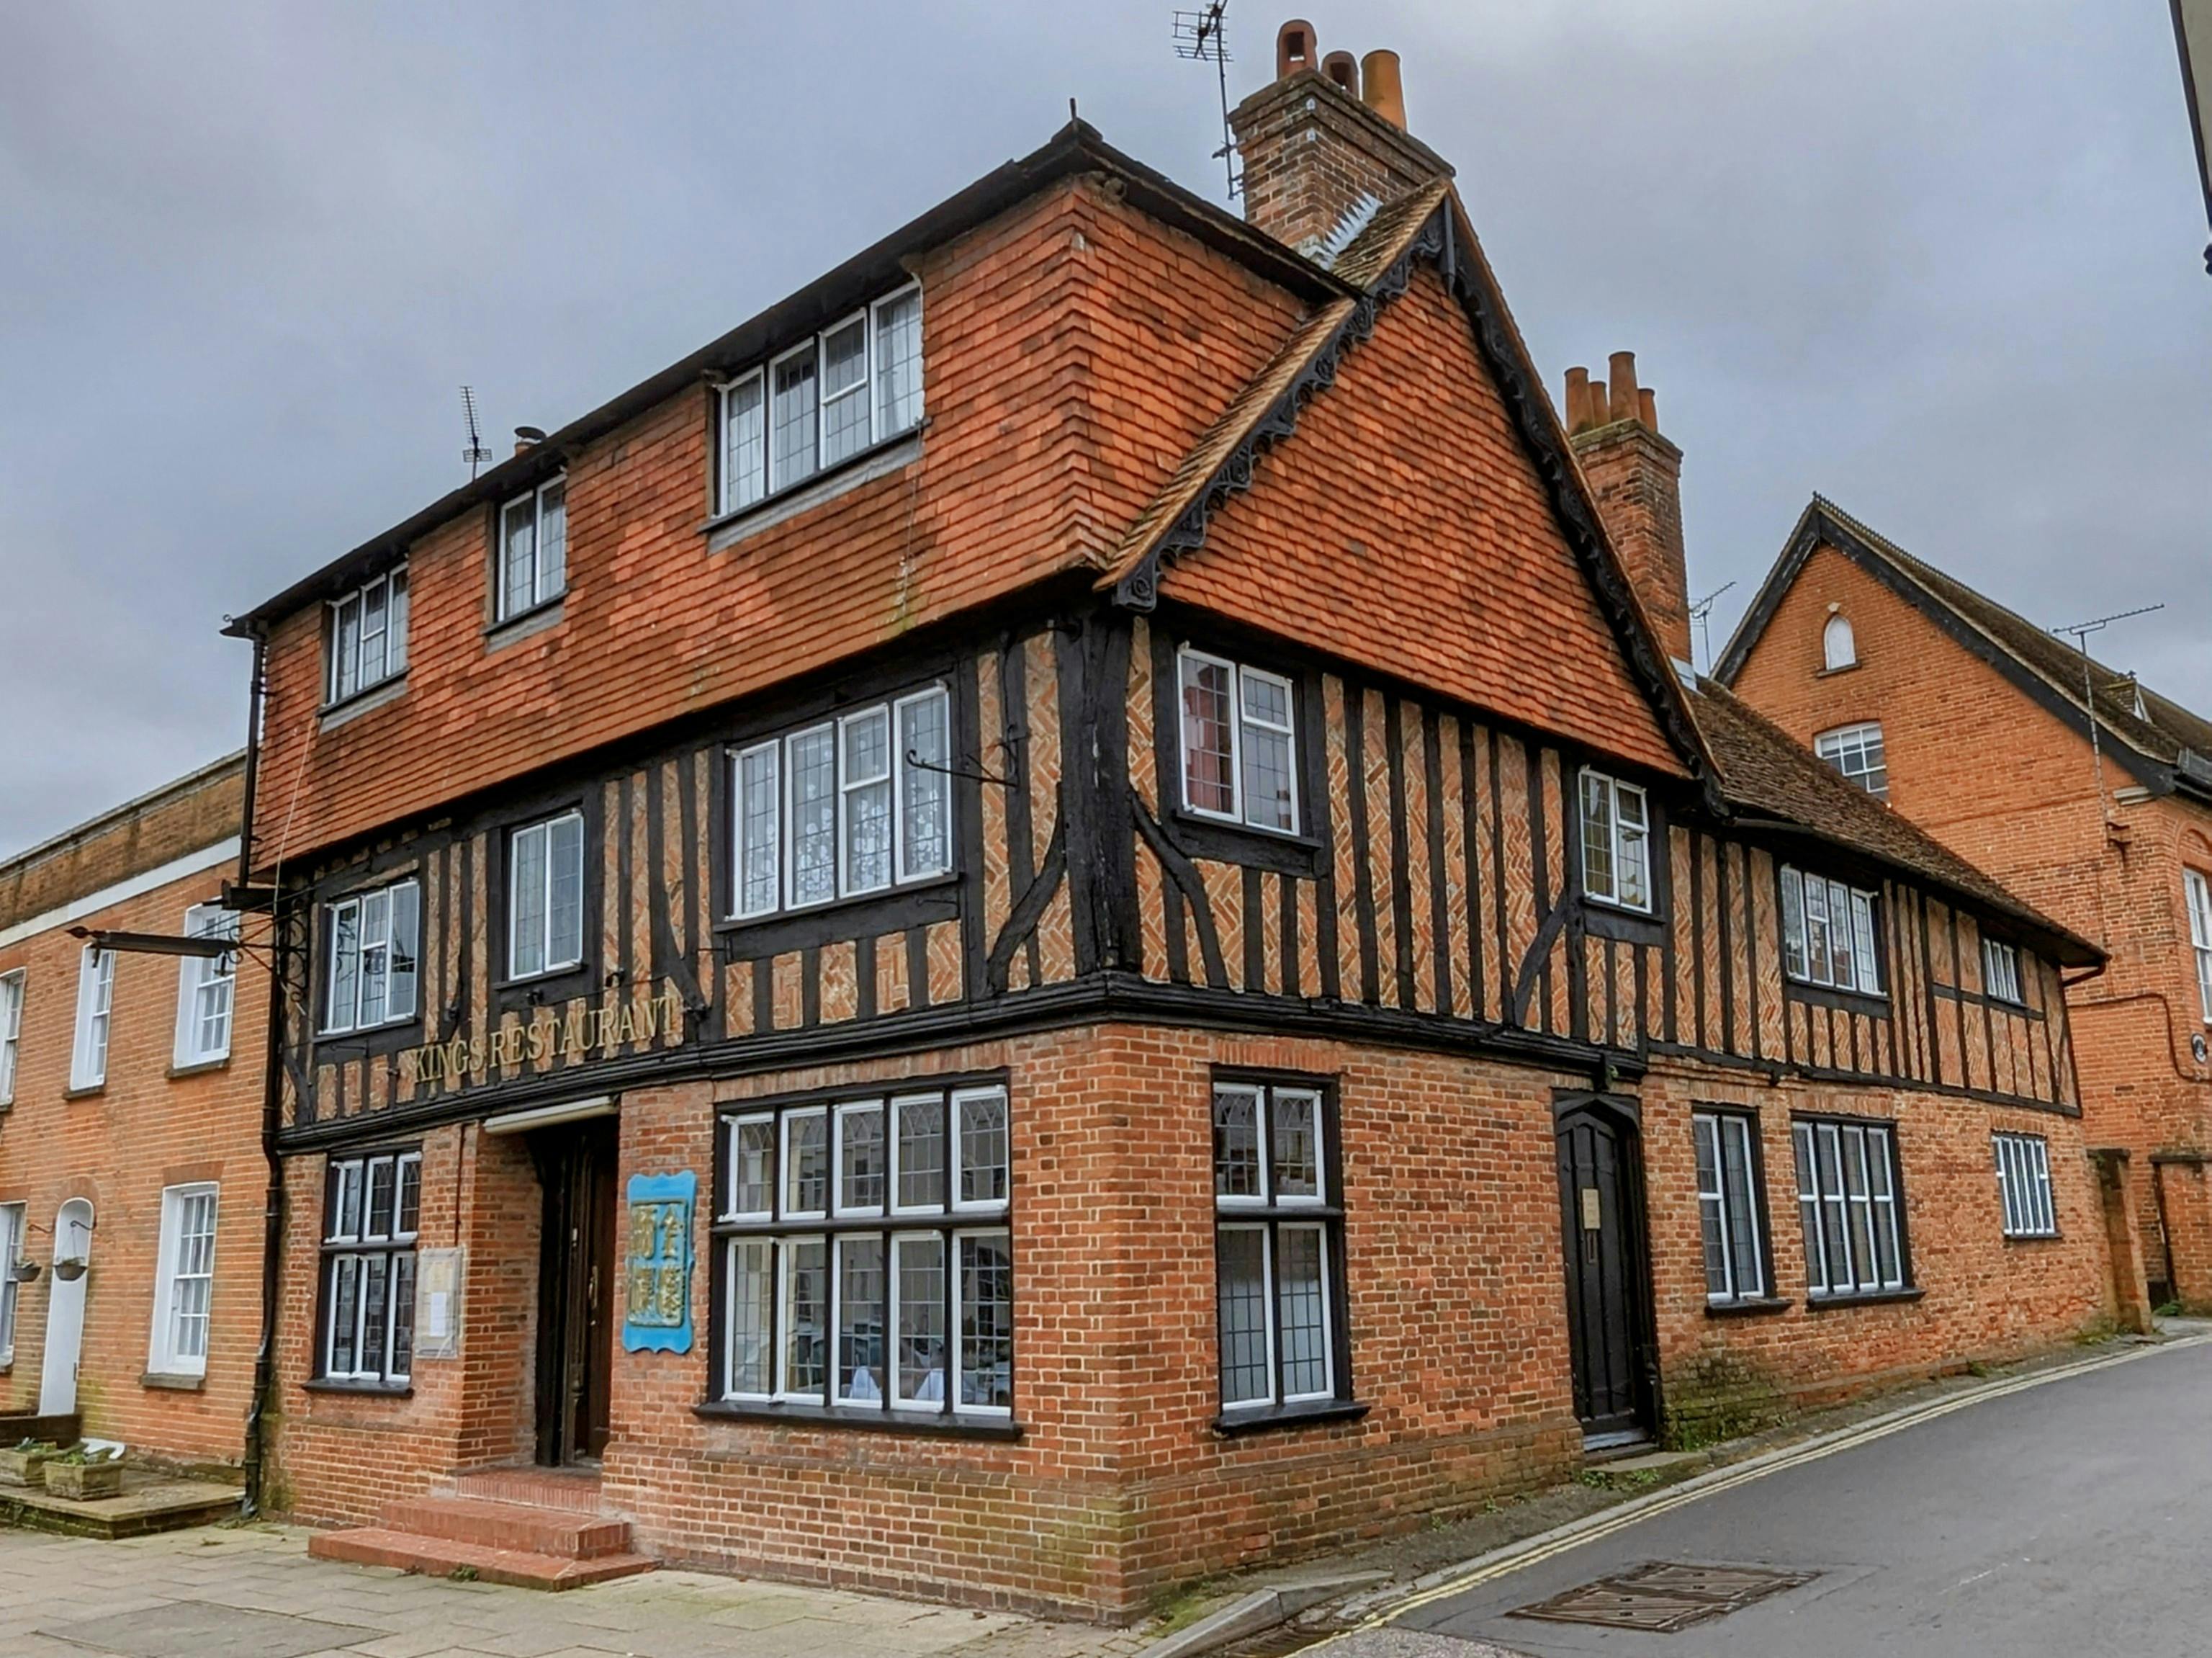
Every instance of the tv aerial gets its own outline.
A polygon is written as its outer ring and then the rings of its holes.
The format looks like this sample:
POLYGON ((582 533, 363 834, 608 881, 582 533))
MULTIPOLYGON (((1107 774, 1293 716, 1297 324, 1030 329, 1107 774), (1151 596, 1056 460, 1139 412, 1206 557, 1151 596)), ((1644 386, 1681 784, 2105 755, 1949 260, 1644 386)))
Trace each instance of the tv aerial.
POLYGON ((480 467, 493 460, 492 452, 482 444, 477 411, 471 387, 464 384, 459 389, 464 406, 469 441, 462 454, 462 460, 471 466, 471 481, 475 480, 480 467))
POLYGON ((1200 10, 1178 10, 1174 13, 1173 32, 1177 55, 1188 60, 1213 63, 1217 70, 1224 144, 1213 155, 1224 162, 1228 197, 1233 200, 1241 193, 1242 181, 1237 168, 1236 146, 1229 117, 1231 107, 1226 81, 1226 67, 1231 58, 1225 34, 1225 13, 1227 0, 1214 0, 1200 10))

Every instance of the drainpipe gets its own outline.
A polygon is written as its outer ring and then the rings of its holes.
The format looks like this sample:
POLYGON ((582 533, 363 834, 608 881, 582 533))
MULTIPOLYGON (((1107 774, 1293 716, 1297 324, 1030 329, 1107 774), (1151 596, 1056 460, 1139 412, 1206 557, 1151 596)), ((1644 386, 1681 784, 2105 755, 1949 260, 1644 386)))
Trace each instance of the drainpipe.
MULTIPOLYGON (((242 1513, 251 1517, 263 1511, 266 1472, 267 1407, 275 1381, 274 1355, 281 1283, 281 1249, 283 1239, 284 1170, 276 1146, 282 1112, 283 1003, 283 946, 278 901, 272 893, 269 908, 271 930, 268 993, 264 1020, 264 1096, 260 1143, 267 1172, 261 1289, 261 1317, 250 1408, 246 1423, 243 1462, 246 1486, 242 1513)), ((251 632, 254 652, 244 777, 244 820, 237 886, 242 890, 250 887, 259 753, 266 695, 266 635, 258 625, 251 632)))

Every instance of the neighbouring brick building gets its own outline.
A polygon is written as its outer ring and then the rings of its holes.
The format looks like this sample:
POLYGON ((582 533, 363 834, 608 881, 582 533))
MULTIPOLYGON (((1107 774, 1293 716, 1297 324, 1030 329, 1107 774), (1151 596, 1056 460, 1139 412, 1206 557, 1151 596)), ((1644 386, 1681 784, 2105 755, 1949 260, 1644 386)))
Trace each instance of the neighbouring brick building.
POLYGON ((2150 1299, 2212 1308, 2212 724, 1910 553, 1818 497, 1806 510, 1717 667, 1717 674, 1794 735, 1815 745, 1874 794, 2109 954, 2108 966, 2069 988, 2087 1135, 2134 1199, 2142 1265, 2120 1265, 2124 1284, 2147 1275, 2150 1299))
POLYGON ((1578 380, 1574 439, 1554 416, 1442 162, 1404 131, 1392 57, 1315 69, 1310 29, 1288 27, 1276 80, 1238 108, 1251 222, 1224 214, 1074 125, 804 289, 243 617, 267 670, 251 864, 276 893, 286 1190, 271 1478, 295 1513, 359 1524, 317 1546, 356 1558, 476 1564, 470 1541, 550 1539, 517 1498, 614 1515, 639 1555, 1114 1617, 1200 1572, 1403 1526, 1574 1469, 1589 1447, 1703 1434, 1805 1399, 2051 1343, 2110 1315, 2099 1197, 2081 1153, 2061 976, 2098 953, 1834 777, 1717 686, 1686 683, 1675 455, 1622 363, 1610 398, 1578 380), (1955 966, 1990 936, 2015 951, 2021 1000, 1986 997, 1955 966), (2013 1149, 2014 1202, 1991 1179, 1993 1143, 2013 1149))
POLYGON ((262 1147, 268 972, 237 971, 236 958, 101 950, 84 940, 87 931, 169 937, 237 933, 239 915, 219 907, 225 880, 237 873, 242 813, 242 759, 234 755, 0 863, 0 1353, 10 1411, 80 1417, 86 1435, 124 1442, 134 1454, 177 1465, 236 1467, 244 1457, 261 1325, 267 1167, 262 1147))

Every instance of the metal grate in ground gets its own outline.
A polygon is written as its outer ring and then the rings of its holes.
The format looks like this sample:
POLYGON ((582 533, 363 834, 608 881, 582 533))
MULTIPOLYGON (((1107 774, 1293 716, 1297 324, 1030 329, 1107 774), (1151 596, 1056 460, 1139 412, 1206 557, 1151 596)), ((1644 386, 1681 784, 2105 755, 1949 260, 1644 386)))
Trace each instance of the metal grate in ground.
POLYGON ((1516 1618, 1664 1633, 1675 1632, 1734 1612, 1762 1599, 1808 1582, 1819 1574, 1763 1567, 1656 1562, 1646 1564, 1573 1588, 1509 1614, 1516 1618))

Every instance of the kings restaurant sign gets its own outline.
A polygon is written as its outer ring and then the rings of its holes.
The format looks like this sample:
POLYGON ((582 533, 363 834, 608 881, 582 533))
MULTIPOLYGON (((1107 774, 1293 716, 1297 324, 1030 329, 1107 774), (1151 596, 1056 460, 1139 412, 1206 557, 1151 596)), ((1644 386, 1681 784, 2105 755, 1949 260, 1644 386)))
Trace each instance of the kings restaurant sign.
POLYGON ((613 1006, 594 1008, 577 1003, 562 1009, 540 1009, 529 1021, 472 1037, 463 1036, 407 1050, 403 1057, 403 1075, 410 1069, 417 1086, 461 1086, 475 1075, 525 1067, 574 1064, 599 1053, 608 1054, 665 1038, 683 1039, 684 1004, 673 987, 613 1006))

